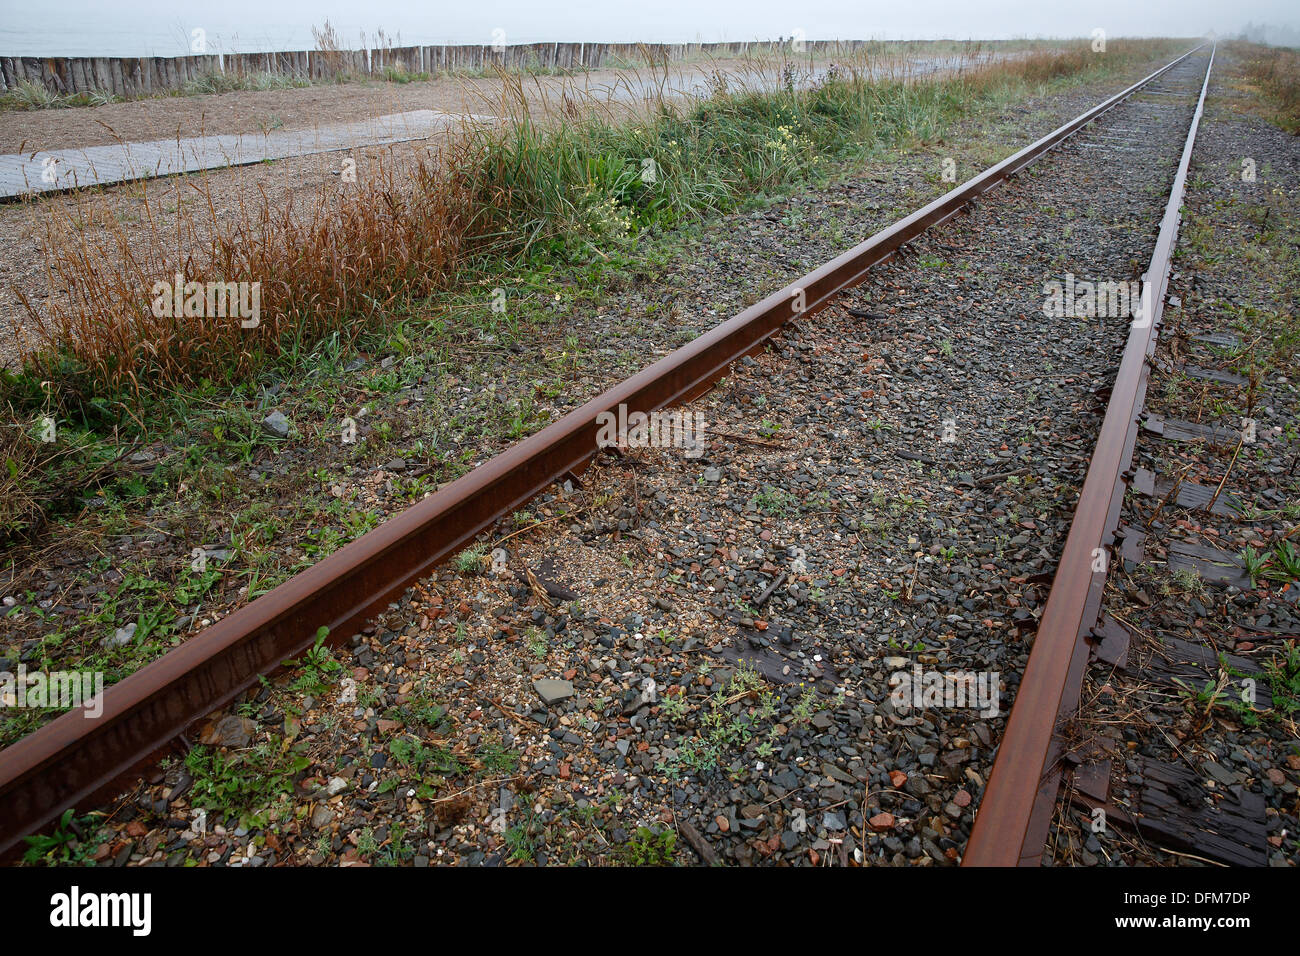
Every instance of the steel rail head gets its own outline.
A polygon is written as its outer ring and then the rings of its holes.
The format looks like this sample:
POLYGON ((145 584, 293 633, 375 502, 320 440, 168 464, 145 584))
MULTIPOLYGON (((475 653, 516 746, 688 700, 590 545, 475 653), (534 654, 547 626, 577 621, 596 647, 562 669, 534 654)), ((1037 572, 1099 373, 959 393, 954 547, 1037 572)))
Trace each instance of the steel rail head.
POLYGON ((1216 53, 1213 45, 1144 283, 1142 315, 1132 323, 1110 399, 1034 643, 974 822, 962 866, 1040 865, 1061 777, 1051 758, 1058 721, 1067 708, 1078 704, 1065 698, 1072 667, 1081 668, 1080 648, 1096 619, 1087 621, 1088 595, 1105 573, 1093 571, 1094 554, 1108 542, 1118 513, 1112 506, 1131 460, 1148 369, 1162 312, 1190 162, 1216 53))
POLYGON ((337 638, 353 633, 410 585, 469 543, 477 534, 569 472, 580 469, 597 451, 598 415, 625 405, 628 411, 648 412, 687 400, 723 375, 730 364, 759 347, 788 320, 815 314, 909 240, 959 212, 971 202, 1194 53, 1197 47, 791 284, 769 296, 414 505, 332 555, 225 618, 104 692, 100 716, 89 720, 83 708, 65 714, 0 752, 0 853, 56 818, 66 809, 107 794, 111 786, 162 749, 199 718, 227 704, 286 659, 304 652, 322 626, 337 638))

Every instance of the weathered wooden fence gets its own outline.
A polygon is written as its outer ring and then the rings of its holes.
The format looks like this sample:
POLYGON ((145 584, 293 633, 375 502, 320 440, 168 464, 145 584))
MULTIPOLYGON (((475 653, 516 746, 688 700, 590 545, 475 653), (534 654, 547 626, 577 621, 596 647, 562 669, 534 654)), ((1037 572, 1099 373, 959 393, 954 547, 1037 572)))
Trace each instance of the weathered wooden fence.
POLYGON ((431 45, 349 51, 301 51, 170 57, 0 57, 0 94, 28 81, 59 95, 102 92, 129 99, 183 88, 186 83, 215 75, 248 76, 264 74, 319 81, 346 75, 383 75, 388 69, 416 73, 472 72, 498 68, 521 71, 575 70, 627 65, 652 59, 682 60, 694 56, 730 57, 778 52, 782 47, 794 53, 843 56, 860 50, 863 41, 805 41, 800 52, 788 42, 764 41, 760 42, 666 44, 604 43, 534 43, 497 47, 478 45, 431 45))

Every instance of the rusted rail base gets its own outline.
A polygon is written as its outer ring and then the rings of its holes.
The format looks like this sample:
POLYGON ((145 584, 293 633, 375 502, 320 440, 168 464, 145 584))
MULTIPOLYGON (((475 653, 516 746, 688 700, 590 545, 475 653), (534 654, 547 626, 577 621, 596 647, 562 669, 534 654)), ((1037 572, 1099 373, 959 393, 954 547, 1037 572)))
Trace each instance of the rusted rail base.
POLYGON ((1106 575, 1104 571, 1093 571, 1096 553, 1111 546, 1135 443, 1157 331, 1161 320, 1187 176, 1214 58, 1213 48, 1144 282, 1142 314, 1134 319, 1058 568, 1019 689, 974 824, 962 862, 964 866, 1040 866, 1063 771, 1059 765, 1055 735, 1060 722, 1076 713, 1087 654, 1086 636, 1096 622, 1106 575))
POLYGON ((931 226, 943 221, 1192 54, 1193 50, 788 286, 771 295, 400 514, 328 558, 216 624, 104 692, 102 716, 91 721, 79 710, 64 715, 0 753, 0 853, 53 820, 64 810, 108 795, 113 785, 201 717, 226 704, 286 659, 305 651, 322 625, 336 638, 347 638, 414 582, 472 541, 475 535, 567 473, 580 471, 596 450, 597 416, 624 403, 629 411, 649 411, 686 401, 723 375, 732 362, 757 349, 788 320, 817 313, 845 289, 862 282, 868 270, 931 226))

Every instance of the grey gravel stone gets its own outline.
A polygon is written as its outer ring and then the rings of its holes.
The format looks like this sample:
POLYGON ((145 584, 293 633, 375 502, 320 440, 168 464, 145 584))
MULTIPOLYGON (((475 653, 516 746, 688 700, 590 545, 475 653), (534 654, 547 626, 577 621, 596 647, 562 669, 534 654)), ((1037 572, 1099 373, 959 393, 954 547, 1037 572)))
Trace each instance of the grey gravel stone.
POLYGON ((277 409, 265 417, 262 422, 262 427, 264 431, 273 437, 283 439, 288 437, 290 428, 288 419, 277 409))
POLYGON ((550 705, 572 697, 575 692, 572 681, 546 678, 533 681, 533 688, 546 704, 550 705))

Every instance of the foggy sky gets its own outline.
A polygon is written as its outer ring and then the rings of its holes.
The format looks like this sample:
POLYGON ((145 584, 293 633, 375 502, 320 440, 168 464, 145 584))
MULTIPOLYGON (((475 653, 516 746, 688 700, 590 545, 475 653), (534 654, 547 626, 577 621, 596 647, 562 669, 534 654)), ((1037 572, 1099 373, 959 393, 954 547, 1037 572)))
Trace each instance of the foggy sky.
POLYGON ((507 44, 550 40, 675 42, 765 39, 802 33, 807 39, 860 39, 993 38, 1086 36, 1099 26, 1110 36, 1199 36, 1210 30, 1232 34, 1249 22, 1300 27, 1300 6, 1293 0, 1089 0, 1061 3, 1044 0, 907 2, 870 0, 573 0, 477 0, 473 2, 401 2, 397 0, 222 0, 218 3, 177 0, 67 0, 44 4, 26 0, 0 0, 0 55, 34 52, 24 48, 37 41, 46 53, 76 53, 87 44, 149 47, 118 55, 170 55, 187 52, 183 44, 193 28, 203 28, 219 52, 264 49, 305 49, 313 46, 309 27, 330 18, 348 46, 358 46, 358 31, 398 33, 404 43, 491 43, 494 29, 503 30, 507 44))

